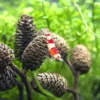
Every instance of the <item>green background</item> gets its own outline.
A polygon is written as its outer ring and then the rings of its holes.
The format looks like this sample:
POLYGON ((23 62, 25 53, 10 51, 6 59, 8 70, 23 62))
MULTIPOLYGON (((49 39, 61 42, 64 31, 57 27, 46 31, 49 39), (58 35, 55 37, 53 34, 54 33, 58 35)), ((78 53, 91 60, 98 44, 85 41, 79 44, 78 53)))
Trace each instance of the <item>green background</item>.
MULTIPOLYGON (((91 54, 92 60, 92 65, 90 70, 87 74, 80 76, 79 81, 79 93, 81 100, 100 100, 100 69, 99 71, 100 63, 100 43, 100 4, 99 0, 75 0, 77 1, 71 0, 59 0, 56 2, 52 2, 48 0, 0 0, 0 42, 4 42, 4 43, 9 45, 12 48, 14 48, 15 34, 16 27, 18 20, 22 14, 27 14, 33 16, 37 28, 39 31, 39 29, 47 27, 52 31, 63 37, 69 45, 70 47, 69 57, 70 59, 70 54, 73 47, 79 44, 84 44, 89 50, 91 54), (75 3, 77 3, 79 8, 75 7, 75 3), (81 14, 80 12, 81 9, 81 14)), ((73 86, 73 77, 72 73, 66 64, 61 62, 51 61, 50 59, 46 59, 43 64, 37 71, 38 72, 55 72, 60 74, 64 76, 68 82, 68 86, 72 88, 73 86)), ((14 88, 0 93, 0 98, 9 98, 6 100, 18 100, 18 91, 17 87, 14 88)), ((59 100, 56 98, 51 98, 53 99, 47 98, 47 97, 32 90, 33 100, 59 100)), ((73 98, 72 94, 67 93, 59 99, 64 100, 72 100, 73 98)), ((28 78, 29 82, 31 81, 33 76, 32 75, 30 71, 28 73, 28 78)), ((21 64, 19 61, 15 60, 16 65, 21 69, 21 64)), ((25 99, 23 100, 26 100, 26 91, 24 91, 24 95, 25 99)), ((18 75, 18 79, 19 81, 19 77, 18 75)))

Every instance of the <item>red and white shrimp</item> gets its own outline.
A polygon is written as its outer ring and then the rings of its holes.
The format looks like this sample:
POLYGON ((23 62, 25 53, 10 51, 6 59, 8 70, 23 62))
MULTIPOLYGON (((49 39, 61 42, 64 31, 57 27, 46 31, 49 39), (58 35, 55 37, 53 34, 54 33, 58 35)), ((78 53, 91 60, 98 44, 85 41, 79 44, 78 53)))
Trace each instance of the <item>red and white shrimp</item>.
POLYGON ((47 40, 47 44, 50 54, 54 59, 59 61, 63 61, 63 59, 62 59, 58 49, 56 47, 53 39, 52 38, 50 33, 48 29, 43 29, 41 30, 45 33, 47 40))

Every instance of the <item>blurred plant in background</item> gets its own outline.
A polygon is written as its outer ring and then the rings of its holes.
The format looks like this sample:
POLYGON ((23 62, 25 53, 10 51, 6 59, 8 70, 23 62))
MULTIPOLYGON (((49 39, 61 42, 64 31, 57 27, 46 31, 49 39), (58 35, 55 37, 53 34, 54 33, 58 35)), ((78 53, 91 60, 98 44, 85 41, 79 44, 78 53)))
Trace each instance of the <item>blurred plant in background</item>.
MULTIPOLYGON (((100 85, 99 86, 100 81, 99 77, 100 77, 99 65, 100 53, 99 54, 100 48, 100 34, 99 36, 100 28, 100 4, 99 0, 76 0, 74 3, 74 0, 54 0, 58 2, 50 2, 50 0, 27 0, 29 1, 19 0, 15 1, 11 0, 1 0, 0 3, 0 42, 3 42, 7 44, 13 49, 14 47, 15 32, 16 28, 16 24, 19 18, 22 14, 26 14, 30 15, 34 17, 37 28, 37 29, 41 29, 42 28, 47 27, 52 31, 63 37, 68 43, 72 49, 76 44, 82 44, 86 45, 91 53, 92 59, 92 67, 89 72, 88 74, 84 75, 81 76, 79 82, 79 92, 81 99, 82 100, 98 100, 100 99, 100 95, 99 91, 100 85), (79 5, 79 9, 76 7, 75 2, 79 5), (80 11, 80 9, 82 12, 82 17, 80 11)), ((69 86, 72 87, 73 85, 73 79, 72 74, 68 67, 64 64, 60 63, 54 61, 51 63, 50 59, 46 59, 40 69, 37 70, 37 72, 56 72, 64 76, 68 81, 69 86)), ((10 100, 18 100, 18 92, 17 88, 14 88, 14 89, 3 92, 0 93, 0 98, 7 98, 10 100)), ((33 92, 34 96, 33 97, 34 100, 46 100, 46 97, 34 91, 33 92)), ((72 95, 68 95, 66 94, 61 98, 64 100, 69 99, 67 100, 71 100, 72 95)), ((15 62, 19 67, 19 69, 21 65, 19 61, 15 61, 15 62)), ((30 80, 32 76, 29 71, 28 73, 29 77, 27 78, 30 80)), ((24 95, 26 95, 26 92, 24 92, 24 95)))

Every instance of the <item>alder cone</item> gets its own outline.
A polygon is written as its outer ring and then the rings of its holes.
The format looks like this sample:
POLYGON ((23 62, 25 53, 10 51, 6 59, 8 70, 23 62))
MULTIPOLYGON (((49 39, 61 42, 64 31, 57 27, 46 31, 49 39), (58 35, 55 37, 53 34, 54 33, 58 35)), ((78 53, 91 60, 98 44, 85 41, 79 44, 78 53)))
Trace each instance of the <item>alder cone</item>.
POLYGON ((16 86, 16 74, 11 68, 7 66, 5 69, 1 70, 0 71, 0 91, 4 91, 12 88, 16 86))
POLYGON ((32 40, 28 46, 26 48, 23 53, 22 57, 23 63, 26 65, 23 67, 27 67, 25 69, 35 70, 36 69, 40 67, 46 57, 48 53, 47 43, 46 42, 46 38, 43 36, 37 36, 36 38, 32 40))
POLYGON ((21 55, 22 55, 24 50, 30 42, 30 40, 31 42, 33 38, 36 37, 36 27, 35 26, 33 17, 32 17, 28 15, 22 15, 19 21, 18 22, 16 30, 15 39, 15 56, 20 59, 18 60, 21 60, 21 55))
POLYGON ((73 48, 71 56, 71 62, 76 71, 80 71, 81 74, 87 73, 89 71, 91 64, 91 57, 89 52, 85 46, 83 45, 78 45, 74 48, 73 48))
MULTIPOLYGON (((60 97, 63 95, 64 95, 65 91, 66 93, 67 87, 67 83, 66 79, 62 76, 58 74, 54 73, 41 73, 37 75, 37 78, 43 88, 57 96, 60 97)), ((37 85, 36 84, 35 80, 33 79, 31 82, 31 84, 32 88, 38 92, 40 92, 41 93, 37 85)))
POLYGON ((12 49, 8 46, 3 43, 0 42, 0 70, 5 69, 6 65, 7 67, 9 63, 10 64, 14 59, 14 53, 12 49))

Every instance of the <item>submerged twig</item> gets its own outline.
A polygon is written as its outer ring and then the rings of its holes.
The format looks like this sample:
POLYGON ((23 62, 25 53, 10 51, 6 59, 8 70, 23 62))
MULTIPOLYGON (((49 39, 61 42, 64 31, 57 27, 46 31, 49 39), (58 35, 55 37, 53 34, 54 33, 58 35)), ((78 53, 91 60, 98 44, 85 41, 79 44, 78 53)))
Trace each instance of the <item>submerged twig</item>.
POLYGON ((25 76, 27 74, 28 70, 26 67, 26 66, 22 61, 22 72, 25 76))
POLYGON ((77 92, 75 90, 71 89, 68 88, 66 91, 67 92, 69 92, 73 94, 74 98, 74 100, 79 100, 79 98, 77 92))
MULTIPOLYGON (((65 62, 71 70, 74 76, 74 86, 73 91, 71 88, 70 93, 71 91, 74 95, 74 99, 76 100, 79 100, 78 94, 76 97, 75 92, 77 95, 78 85, 78 81, 80 73, 76 71, 70 61, 66 58, 64 61, 65 61, 65 62)), ((69 89, 68 90, 69 92, 69 89)))
POLYGON ((63 60, 65 61, 65 62, 71 70, 74 76, 76 75, 76 71, 73 67, 71 63, 68 59, 63 60))
POLYGON ((12 63, 10 65, 10 66, 15 72, 16 70, 16 74, 17 72, 21 78, 22 78, 23 82, 25 85, 27 93, 28 99, 28 100, 32 100, 32 96, 31 93, 27 80, 26 76, 16 67, 17 66, 12 63))
POLYGON ((24 100, 23 93, 23 87, 21 83, 19 83, 16 79, 17 86, 19 90, 19 100, 24 100))
POLYGON ((81 72, 76 72, 76 74, 74 76, 74 90, 77 91, 78 91, 78 84, 79 82, 78 81, 80 73, 81 72))

